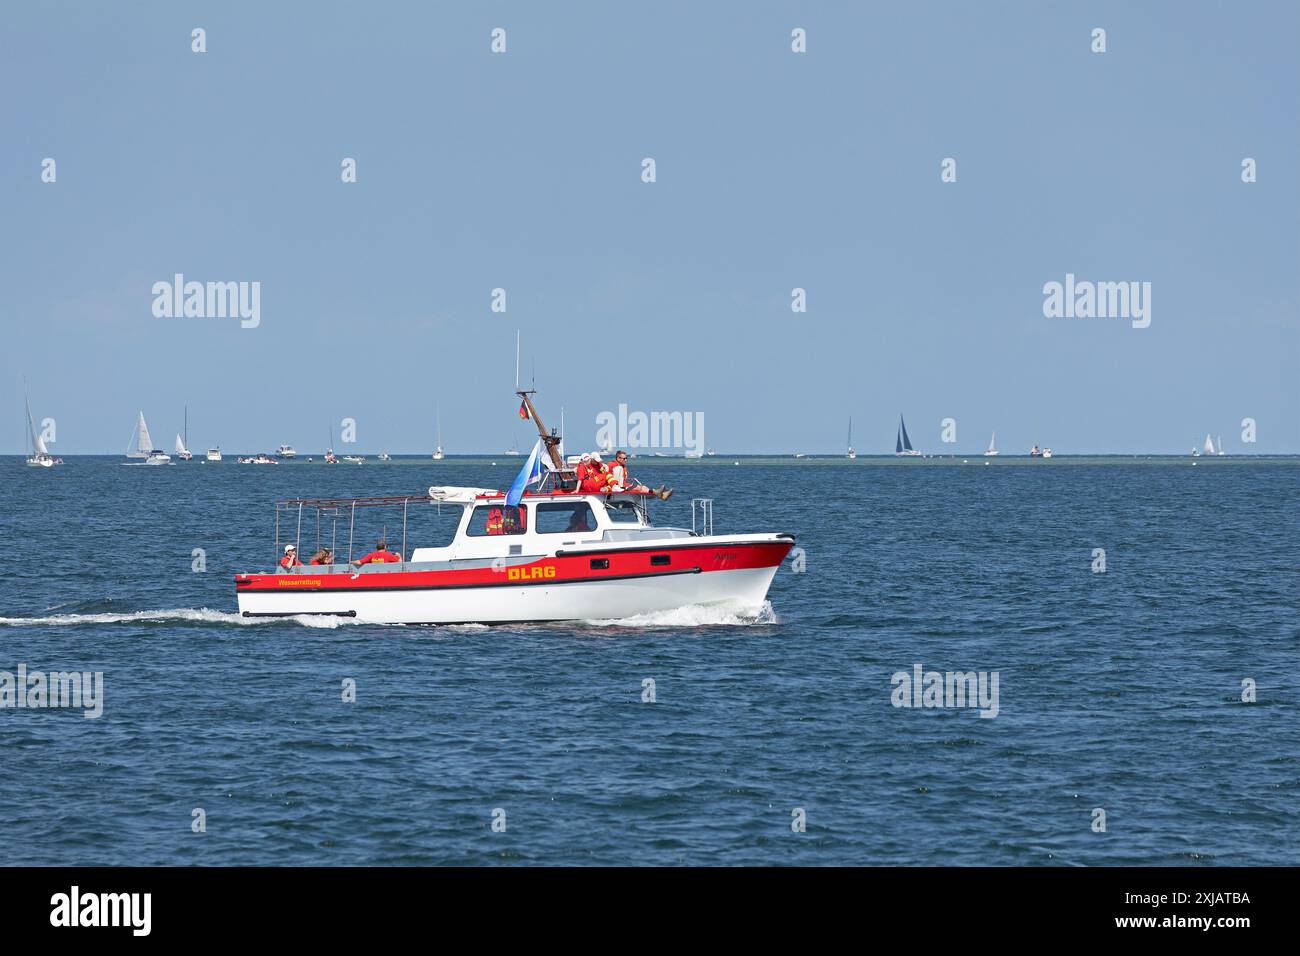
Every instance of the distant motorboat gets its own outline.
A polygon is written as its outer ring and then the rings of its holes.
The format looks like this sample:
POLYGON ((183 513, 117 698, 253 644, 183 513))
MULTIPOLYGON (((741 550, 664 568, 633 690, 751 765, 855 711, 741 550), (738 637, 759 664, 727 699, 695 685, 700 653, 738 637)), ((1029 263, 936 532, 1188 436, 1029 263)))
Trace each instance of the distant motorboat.
POLYGON ((382 452, 377 456, 378 460, 385 461, 391 460, 391 456, 386 452, 382 452))
POLYGON ((715 455, 715 451, 712 447, 708 448, 706 455, 711 457, 715 455))
POLYGON ((1042 458, 1049 459, 1053 457, 1053 453, 1051 447, 1044 447, 1042 454, 1042 458))
POLYGON ((999 453, 996 447, 996 432, 993 432, 987 449, 984 453, 985 456, 997 456, 999 453))
POLYGON ((360 464, 364 462, 364 457, 358 456, 344 456, 344 461, 351 463, 360 464))
POLYGON ((265 465, 267 464, 276 465, 280 463, 274 458, 265 454, 259 454, 255 456, 238 458, 238 463, 243 464, 265 465))
POLYGON ((170 456, 163 451, 155 449, 150 452, 144 463, 146 465, 163 465, 170 464, 172 460, 170 456))
POLYGON ((286 444, 281 444, 277 449, 275 453, 277 457, 288 459, 296 458, 296 451, 293 446, 286 444))
POLYGON ((900 423, 896 439, 896 456, 907 457, 921 457, 922 453, 914 449, 911 444, 905 426, 905 422, 900 414, 900 423))
POLYGON ((796 459, 804 459, 808 456, 804 453, 795 453, 793 457, 796 459))
POLYGON ((207 450, 206 455, 206 460, 210 462, 219 462, 223 460, 222 452, 219 447, 214 447, 207 450))

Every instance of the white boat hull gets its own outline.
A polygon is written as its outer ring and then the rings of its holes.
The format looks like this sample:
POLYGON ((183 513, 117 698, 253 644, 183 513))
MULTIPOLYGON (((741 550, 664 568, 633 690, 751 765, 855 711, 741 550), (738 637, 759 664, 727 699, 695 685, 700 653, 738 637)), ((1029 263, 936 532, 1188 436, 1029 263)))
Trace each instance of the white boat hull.
POLYGON ((499 587, 394 591, 299 593, 238 593, 239 611, 247 616, 337 615, 375 623, 435 624, 476 623, 493 624, 564 620, 604 620, 621 619, 691 606, 723 605, 755 613, 761 608, 777 568, 771 567, 672 575, 627 580, 583 581, 545 586, 499 587))

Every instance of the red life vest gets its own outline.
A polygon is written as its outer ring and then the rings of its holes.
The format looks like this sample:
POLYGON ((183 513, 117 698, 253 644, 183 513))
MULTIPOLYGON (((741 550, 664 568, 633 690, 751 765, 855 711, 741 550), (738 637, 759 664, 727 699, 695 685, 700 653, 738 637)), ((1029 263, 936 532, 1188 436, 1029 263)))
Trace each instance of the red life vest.
POLYGON ((589 493, 598 493, 604 490, 609 478, 608 474, 602 465, 593 463, 588 470, 587 476, 582 481, 580 486, 582 491, 589 493))
POLYGON ((504 529, 504 515, 500 507, 494 507, 488 511, 486 526, 486 530, 489 535, 498 535, 503 533, 504 529))

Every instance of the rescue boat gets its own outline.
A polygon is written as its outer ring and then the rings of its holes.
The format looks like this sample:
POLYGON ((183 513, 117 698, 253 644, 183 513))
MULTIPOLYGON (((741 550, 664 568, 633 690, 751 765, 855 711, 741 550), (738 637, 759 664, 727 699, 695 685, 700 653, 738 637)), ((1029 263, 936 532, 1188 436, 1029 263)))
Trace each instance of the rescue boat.
MULTIPOLYGON (((795 543, 791 533, 713 534, 711 499, 692 500, 692 528, 655 527, 648 511, 657 494, 644 488, 593 493, 580 492, 562 455, 563 438, 546 430, 526 390, 517 390, 527 414, 537 425, 540 438, 509 494, 494 489, 434 486, 421 495, 338 499, 284 499, 276 502, 274 553, 277 561, 288 544, 298 556, 329 549, 330 564, 296 565, 269 572, 237 573, 234 582, 239 612, 246 617, 336 616, 387 624, 492 624, 623 619, 685 607, 722 607, 740 614, 760 611, 776 571, 795 543), (374 563, 357 562, 358 520, 379 507, 400 520, 400 551, 368 554, 374 563), (408 531, 429 535, 440 519, 454 526, 439 545, 418 544, 408 552, 408 531)), ((398 544, 396 535, 385 535, 389 546, 398 544)))
MULTIPOLYGON (((724 606, 742 613, 760 610, 777 569, 794 545, 794 536, 785 533, 713 535, 710 520, 704 529, 657 527, 649 521, 648 495, 632 493, 593 495, 561 491, 528 492, 512 507, 500 491, 458 487, 434 487, 426 496, 360 499, 291 499, 277 502, 277 515, 302 517, 289 527, 316 529, 318 515, 347 520, 348 540, 353 541, 357 509, 380 506, 401 508, 405 517, 420 525, 420 508, 460 508, 451 544, 435 547, 417 546, 408 554, 403 540, 397 563, 352 564, 353 547, 349 546, 346 559, 327 565, 296 566, 277 572, 236 574, 235 587, 239 611, 244 617, 337 616, 379 623, 423 624, 506 623, 618 619, 690 606, 724 606)), ((277 535, 275 553, 296 538, 277 535)), ((331 528, 327 544, 339 539, 338 523, 331 528)), ((311 543, 296 544, 299 554, 311 543)))

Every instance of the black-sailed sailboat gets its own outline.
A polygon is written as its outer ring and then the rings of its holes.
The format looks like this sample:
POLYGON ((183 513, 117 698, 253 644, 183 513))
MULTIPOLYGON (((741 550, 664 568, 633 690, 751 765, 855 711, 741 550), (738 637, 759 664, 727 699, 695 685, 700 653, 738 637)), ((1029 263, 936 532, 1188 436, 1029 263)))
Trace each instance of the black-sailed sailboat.
POLYGON ((900 414, 900 423, 896 439, 896 456, 905 457, 920 457, 922 453, 913 449, 905 427, 904 419, 900 414))

